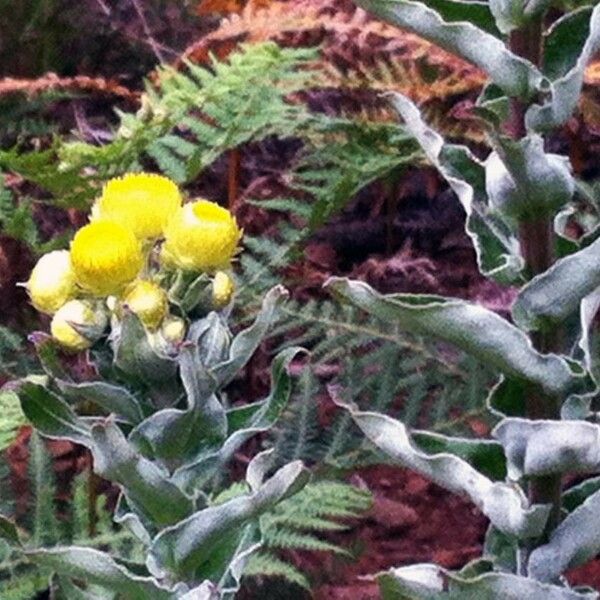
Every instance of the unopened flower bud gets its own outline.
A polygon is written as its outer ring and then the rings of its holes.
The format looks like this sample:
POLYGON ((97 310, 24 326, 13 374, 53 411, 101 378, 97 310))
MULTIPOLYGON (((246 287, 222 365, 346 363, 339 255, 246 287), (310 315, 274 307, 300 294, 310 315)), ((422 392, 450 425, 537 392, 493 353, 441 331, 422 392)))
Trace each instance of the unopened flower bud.
POLYGON ((104 311, 85 301, 77 300, 71 300, 62 306, 55 314, 51 322, 51 333, 54 339, 66 349, 75 352, 83 350, 89 347, 102 335, 107 323, 107 319, 104 311))
POLYGON ((219 309, 228 305, 232 298, 234 291, 234 283, 231 277, 226 273, 222 271, 218 271, 215 275, 212 288, 212 299, 214 308, 219 309))
POLYGON ((69 252, 65 250, 51 252, 42 256, 32 271, 27 287, 32 303, 37 310, 49 314, 53 314, 69 300, 73 298, 76 292, 75 277, 72 268, 69 252))
POLYGON ((153 282, 144 280, 138 280, 131 284, 126 290, 123 297, 123 303, 134 313, 138 316, 140 320, 149 330, 153 330, 157 329, 168 311, 168 301, 166 292, 160 286, 153 282))

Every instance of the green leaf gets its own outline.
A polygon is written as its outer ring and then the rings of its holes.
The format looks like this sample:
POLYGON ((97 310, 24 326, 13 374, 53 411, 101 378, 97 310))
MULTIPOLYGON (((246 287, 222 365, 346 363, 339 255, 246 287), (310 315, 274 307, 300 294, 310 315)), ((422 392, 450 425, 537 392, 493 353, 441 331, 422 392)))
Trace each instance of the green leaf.
POLYGON ((283 286, 275 286, 265 296, 260 311, 252 325, 235 336, 229 350, 229 359, 215 366, 211 371, 220 386, 224 386, 231 382, 241 369, 250 359, 266 335, 269 329, 278 317, 278 309, 287 298, 289 294, 283 286))
POLYGON ((0 452, 6 449, 14 440, 20 427, 27 423, 27 419, 21 408, 19 397, 13 390, 0 390, 0 409, 2 416, 0 423, 0 452))
POLYGON ((9 519, 3 515, 0 515, 0 537, 8 542, 12 545, 20 547, 21 543, 17 528, 14 522, 9 519))
POLYGON ((547 544, 537 547, 530 555, 528 566, 529 575, 540 581, 549 582, 556 580, 562 573, 571 568, 584 564, 596 556, 600 551, 600 521, 597 516, 600 509, 600 491, 590 496, 564 519, 551 534, 547 544))
MULTIPOLYGON (((577 34, 572 42, 563 47, 562 51, 566 52, 563 64, 573 63, 571 68, 558 78, 552 81, 547 95, 550 99, 541 105, 533 104, 526 113, 526 127, 532 131, 546 131, 557 128, 568 120, 571 116, 578 103, 583 83, 585 68, 600 47, 600 6, 596 6, 591 15, 588 22, 589 34, 586 39, 577 34), (584 42, 583 46, 579 46, 582 40, 584 42)), ((581 24, 578 16, 575 25, 581 24)), ((562 36, 564 24, 559 31, 562 36)))
POLYGON ((598 593, 582 593, 566 588, 539 582, 527 577, 522 577, 508 573, 497 573, 493 572, 483 573, 473 577, 466 577, 431 564, 420 564, 411 566, 393 569, 378 575, 378 579, 382 600, 545 600, 595 600, 598 593))
POLYGON ((574 67, 590 32, 590 23, 593 7, 586 6, 563 16, 554 22, 544 37, 544 50, 543 54, 544 60, 543 73, 553 81, 565 75, 574 67))
POLYGON ((453 344, 510 377, 531 382, 550 395, 561 396, 593 390, 591 383, 585 375, 563 358, 552 354, 542 355, 533 348, 530 341, 523 332, 496 314, 476 304, 434 296, 404 294, 385 296, 378 293, 365 283, 341 278, 331 278, 325 285, 326 289, 368 312, 407 331, 436 338, 453 344))
POLYGON ((127 441, 120 429, 109 421, 103 424, 98 424, 92 427, 94 468, 99 475, 121 485, 129 503, 141 511, 157 528, 170 525, 188 516, 193 510, 193 503, 167 476, 157 465, 141 456, 127 441))
POLYGON ((466 231, 473 241, 480 271, 487 277, 492 277, 504 283, 510 283, 518 279, 523 266, 519 242, 507 224, 490 210, 486 187, 486 177, 484 165, 474 157, 466 147, 446 143, 440 135, 425 124, 416 106, 407 98, 399 94, 391 94, 390 98, 393 106, 404 120, 407 128, 415 137, 423 149, 431 163, 435 165, 456 194, 466 213, 466 231))
POLYGON ((160 586, 154 578, 136 575, 115 561, 109 554, 94 549, 74 546, 72 547, 58 547, 50 549, 30 550, 25 552, 29 560, 43 567, 51 569, 62 575, 103 587, 124 596, 129 600, 175 600, 176 595, 170 591, 160 586))
POLYGON ((583 473, 599 471, 600 467, 600 426, 582 421, 553 421, 539 420, 535 421, 519 418, 508 418, 497 424, 492 433, 503 445, 508 463, 508 472, 511 479, 519 479, 523 476, 541 476, 567 472, 583 473))
POLYGON ((164 383, 175 376, 177 368, 175 361, 158 354, 150 344, 147 333, 142 323, 134 313, 127 311, 122 319, 120 332, 115 343, 114 358, 115 365, 127 374, 146 383, 164 383))
POLYGON ((79 383, 73 383, 57 379, 56 383, 65 398, 73 402, 92 402, 109 413, 114 413, 120 420, 132 425, 139 423, 144 417, 139 402, 126 388, 100 381, 95 381, 79 383))
POLYGON ((598 477, 593 477, 571 487, 562 494, 562 506, 566 511, 571 512, 579 506, 591 495, 600 490, 600 476, 598 477))
POLYGON ((269 430, 277 421, 286 407, 290 397, 292 384, 288 371, 290 363, 303 349, 294 347, 281 352, 273 360, 271 366, 271 390, 269 396, 261 401, 231 409, 227 413, 227 439, 217 451, 210 452, 195 462, 183 466, 174 473, 173 479, 187 490, 196 489, 204 481, 220 469, 224 467, 238 449, 249 439, 256 434, 269 430))
POLYGON ((470 23, 445 21, 440 15, 423 3, 406 0, 358 0, 358 5, 393 25, 409 30, 454 54, 478 66, 490 76, 492 80, 510 96, 515 96, 526 100, 534 94, 542 83, 543 76, 532 63, 511 53, 502 41, 470 23))
POLYGON ((25 382, 19 386, 17 392, 21 401, 21 406, 25 415, 34 426, 45 436, 55 438, 65 438, 88 447, 91 445, 90 427, 84 420, 77 416, 70 406, 60 398, 41 385, 25 382))
POLYGON ((579 310, 582 300, 600 286, 600 238, 587 247, 555 262, 550 269, 534 278, 522 288, 512 308, 513 318, 520 327, 530 330, 535 330, 561 322, 579 310))
POLYGON ((240 530, 263 512, 300 489, 307 483, 309 475, 301 462, 297 461, 285 466, 253 493, 235 498, 217 506, 212 506, 199 511, 183 521, 162 531, 153 541, 148 562, 149 569, 159 577, 166 572, 172 572, 184 577, 204 578, 207 567, 214 571, 215 567, 210 563, 217 555, 220 563, 224 566, 231 560, 228 554, 238 543, 240 530))
MULTIPOLYGON (((423 451, 407 429, 404 424, 385 415, 369 412, 362 412, 353 407, 344 406, 350 413, 353 419, 367 437, 372 442, 387 455, 400 464, 422 474, 437 484, 457 494, 467 494, 471 499, 499 530, 509 535, 521 538, 536 537, 543 531, 548 514, 549 506, 543 505, 528 506, 527 501, 520 487, 500 482, 493 482, 476 470, 464 460, 448 452, 432 454, 423 451)), ((451 443, 447 440, 446 445, 447 451, 452 449, 451 443)))

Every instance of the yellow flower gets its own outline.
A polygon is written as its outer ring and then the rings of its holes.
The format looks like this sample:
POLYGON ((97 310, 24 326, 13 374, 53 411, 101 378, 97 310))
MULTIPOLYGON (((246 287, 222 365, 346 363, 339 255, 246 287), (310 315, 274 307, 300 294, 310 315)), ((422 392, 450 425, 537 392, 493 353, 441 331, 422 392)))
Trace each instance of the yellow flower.
POLYGON ((120 292, 126 284, 132 281, 139 273, 143 265, 143 259, 140 242, 136 239, 132 232, 117 223, 106 221, 97 221, 83 227, 76 234, 71 244, 71 261, 77 283, 85 290, 95 295, 106 296, 120 292))
POLYGON ((204 200, 200 200, 185 205, 177 211, 169 222, 165 231, 164 251, 181 269, 195 271, 210 270, 227 265, 235 253, 242 233, 238 227, 235 219, 229 211, 215 203, 204 200))
POLYGON ((150 330, 156 329, 160 324, 168 311, 168 301, 166 292, 158 285, 150 281, 142 280, 138 280, 130 285, 125 291, 123 298, 123 302, 130 310, 136 314, 144 325, 150 330))
POLYGON ((169 179, 160 175, 144 173, 132 173, 119 178, 112 179, 105 185, 102 195, 94 207, 92 214, 92 219, 114 221, 128 228, 140 239, 148 239, 160 237, 170 217, 181 207, 182 199, 177 185, 169 179))
POLYGON ((53 314, 76 294, 76 284, 69 253, 66 249, 51 252, 42 256, 33 269, 26 287, 27 287, 32 303, 37 310, 49 314, 53 314))
POLYGON ((51 333, 54 339, 66 349, 75 352, 83 350, 91 346, 101 335, 107 324, 106 315, 100 310, 95 310, 90 303, 78 300, 71 300, 62 306, 55 314, 51 322, 51 333))
POLYGON ((234 283, 231 277, 226 273, 222 271, 218 271, 214 277, 212 287, 212 299, 214 307, 218 309, 228 305, 234 293, 234 283))

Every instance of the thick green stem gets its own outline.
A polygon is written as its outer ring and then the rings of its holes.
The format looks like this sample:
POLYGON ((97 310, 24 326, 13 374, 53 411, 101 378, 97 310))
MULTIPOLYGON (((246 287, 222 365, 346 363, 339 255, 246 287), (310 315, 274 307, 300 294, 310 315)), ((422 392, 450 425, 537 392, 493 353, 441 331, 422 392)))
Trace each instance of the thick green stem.
MULTIPOLYGON (((536 220, 530 220, 521 224, 519 230, 519 238, 522 254, 529 274, 534 275, 544 272, 552 265, 555 259, 554 248, 554 236, 551 218, 541 217, 536 220)), ((529 496, 532 503, 552 504, 552 509, 546 530, 546 535, 555 528, 560 518, 561 494, 561 476, 559 474, 531 479, 529 487, 529 496)), ((542 60, 542 18, 532 21, 522 28, 512 33, 510 39, 510 46, 512 51, 539 66, 542 60)), ((560 419, 559 399, 543 395, 540 391, 532 389, 527 400, 527 417, 533 419, 560 419)), ((506 125, 507 132, 516 140, 526 136, 525 117, 527 105, 517 99, 512 99, 510 115, 506 125)), ((562 344, 562 336, 559 330, 535 333, 531 338, 535 347, 542 352, 559 351, 562 344)))

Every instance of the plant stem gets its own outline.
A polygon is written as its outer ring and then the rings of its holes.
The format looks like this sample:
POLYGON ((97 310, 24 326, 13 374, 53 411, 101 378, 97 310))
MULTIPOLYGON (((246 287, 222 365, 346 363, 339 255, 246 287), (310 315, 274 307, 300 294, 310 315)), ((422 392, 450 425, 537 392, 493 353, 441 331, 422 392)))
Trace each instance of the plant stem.
MULTIPOLYGON (((519 240, 527 271, 533 276, 545 271, 555 262, 554 245, 554 236, 551 218, 541 217, 536 220, 531 220, 521 223, 519 229, 519 240)), ((532 503, 551 504, 552 508, 546 528, 546 536, 556 527, 560 518, 561 494, 561 474, 532 478, 529 484, 529 498, 532 503)), ((510 49, 539 67, 542 61, 542 17, 531 21, 523 27, 513 32, 510 37, 510 49)), ((560 419, 559 399, 546 396, 539 391, 532 389, 528 395, 526 407, 526 416, 531 419, 560 419)), ((510 102, 510 116, 504 127, 514 140, 526 136, 525 115, 527 105, 514 97, 510 102)), ((558 351, 562 343, 562 336, 559 330, 544 332, 537 332, 532 335, 533 347, 544 353, 558 351)))

